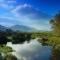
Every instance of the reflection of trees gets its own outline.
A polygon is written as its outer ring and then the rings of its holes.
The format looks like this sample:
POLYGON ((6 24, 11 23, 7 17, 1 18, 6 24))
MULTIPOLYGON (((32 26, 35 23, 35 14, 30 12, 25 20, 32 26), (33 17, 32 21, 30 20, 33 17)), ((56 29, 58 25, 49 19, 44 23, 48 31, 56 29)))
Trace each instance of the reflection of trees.
POLYGON ((10 54, 8 55, 6 55, 4 59, 5 60, 17 60, 17 59, 14 55, 10 54))
POLYGON ((0 52, 0 60, 3 60, 3 58, 0 52))
POLYGON ((51 59, 49 60, 60 60, 60 51, 56 49, 53 49, 51 59))
POLYGON ((25 41, 29 41, 31 38, 31 34, 29 33, 22 33, 24 32, 20 33, 22 32, 16 32, 18 31, 15 32, 9 29, 6 29, 6 31, 0 31, 0 45, 5 44, 8 42, 17 43, 23 43, 25 41))
POLYGON ((25 41, 29 41, 31 38, 31 34, 27 34, 22 33, 18 34, 14 36, 13 35, 13 39, 12 43, 23 43, 25 41))

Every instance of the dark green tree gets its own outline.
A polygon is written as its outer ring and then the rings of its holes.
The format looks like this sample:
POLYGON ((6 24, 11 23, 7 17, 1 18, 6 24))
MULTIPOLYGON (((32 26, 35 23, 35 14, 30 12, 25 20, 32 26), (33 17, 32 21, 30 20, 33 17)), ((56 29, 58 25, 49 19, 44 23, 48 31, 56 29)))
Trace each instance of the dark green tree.
POLYGON ((52 26, 53 32, 57 35, 55 36, 60 36, 60 12, 58 12, 55 16, 50 22, 52 26))
POLYGON ((0 45, 6 44, 8 40, 4 32, 0 32, 0 45))

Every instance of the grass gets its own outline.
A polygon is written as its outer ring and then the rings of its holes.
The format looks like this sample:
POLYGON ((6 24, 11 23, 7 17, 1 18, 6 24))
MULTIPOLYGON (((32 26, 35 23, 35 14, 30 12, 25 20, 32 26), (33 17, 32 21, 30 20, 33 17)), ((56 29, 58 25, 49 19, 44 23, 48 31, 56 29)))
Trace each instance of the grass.
POLYGON ((8 53, 13 51, 12 48, 4 45, 5 46, 0 46, 0 52, 7 54, 8 53))

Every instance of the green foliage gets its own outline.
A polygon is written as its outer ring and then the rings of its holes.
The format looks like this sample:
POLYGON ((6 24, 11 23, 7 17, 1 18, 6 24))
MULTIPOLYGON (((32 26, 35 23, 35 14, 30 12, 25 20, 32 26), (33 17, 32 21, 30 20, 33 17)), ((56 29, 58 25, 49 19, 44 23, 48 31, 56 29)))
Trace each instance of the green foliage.
POLYGON ((53 32, 54 32, 56 36, 60 36, 60 12, 58 12, 55 16, 50 22, 52 26, 53 30, 53 32))
POLYGON ((53 36, 49 38, 48 43, 50 45, 55 48, 59 46, 57 45, 60 45, 60 37, 57 37, 53 36))
POLYGON ((0 52, 7 54, 8 53, 13 51, 11 47, 5 46, 1 47, 3 46, 0 46, 0 52))
POLYGON ((31 34, 29 33, 18 33, 12 36, 12 40, 13 38, 12 43, 16 44, 26 42, 24 41, 29 41, 31 38, 31 34))
POLYGON ((4 60, 17 60, 16 56, 12 55, 13 54, 9 54, 5 56, 4 60))
POLYGON ((51 58, 49 59, 52 60, 60 60, 60 50, 57 49, 53 49, 51 58))
POLYGON ((48 44, 52 46, 53 48, 51 60, 60 60, 60 13, 59 11, 57 15, 56 13, 56 15, 50 22, 51 26, 52 24, 53 32, 53 36, 51 37, 49 37, 48 44))

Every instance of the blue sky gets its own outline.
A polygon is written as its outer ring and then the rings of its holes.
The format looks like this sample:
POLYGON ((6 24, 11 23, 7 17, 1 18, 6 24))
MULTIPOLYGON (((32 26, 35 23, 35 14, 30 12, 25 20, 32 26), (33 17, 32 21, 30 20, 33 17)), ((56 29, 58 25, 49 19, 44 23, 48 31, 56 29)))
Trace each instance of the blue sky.
POLYGON ((20 25, 18 24, 23 25, 35 28, 41 30, 50 30, 51 26, 50 27, 49 21, 52 17, 53 16, 60 10, 60 0, 0 0, 0 24, 6 26, 18 25, 20 25))

